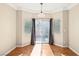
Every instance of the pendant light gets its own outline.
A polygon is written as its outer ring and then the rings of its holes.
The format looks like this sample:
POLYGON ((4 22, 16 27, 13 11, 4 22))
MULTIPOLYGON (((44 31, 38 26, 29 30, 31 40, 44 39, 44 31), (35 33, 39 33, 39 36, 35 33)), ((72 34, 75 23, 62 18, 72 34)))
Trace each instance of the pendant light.
POLYGON ((41 11, 38 15, 38 18, 44 18, 45 17, 45 13, 44 15, 42 8, 43 8, 43 3, 40 3, 41 7, 41 11))

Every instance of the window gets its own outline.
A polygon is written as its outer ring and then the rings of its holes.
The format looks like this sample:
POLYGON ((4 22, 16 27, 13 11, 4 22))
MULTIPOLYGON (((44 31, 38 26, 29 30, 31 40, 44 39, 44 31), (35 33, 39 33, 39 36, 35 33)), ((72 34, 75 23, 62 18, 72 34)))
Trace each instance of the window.
POLYGON ((31 33, 32 26, 32 22, 27 20, 25 22, 25 27, 24 28, 26 29, 24 29, 26 33, 31 33))
POLYGON ((60 33, 60 19, 56 19, 54 22, 54 32, 56 33, 60 33))

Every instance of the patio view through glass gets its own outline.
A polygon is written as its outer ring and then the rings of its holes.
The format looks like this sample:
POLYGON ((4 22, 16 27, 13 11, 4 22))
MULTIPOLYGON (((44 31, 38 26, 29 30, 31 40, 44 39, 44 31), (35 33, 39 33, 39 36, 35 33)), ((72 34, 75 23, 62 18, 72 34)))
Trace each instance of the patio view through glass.
POLYGON ((44 20, 40 19, 37 19, 35 22, 36 26, 35 24, 36 28, 35 31, 36 29, 36 41, 37 45, 39 43, 49 43, 49 20, 42 19, 44 20))

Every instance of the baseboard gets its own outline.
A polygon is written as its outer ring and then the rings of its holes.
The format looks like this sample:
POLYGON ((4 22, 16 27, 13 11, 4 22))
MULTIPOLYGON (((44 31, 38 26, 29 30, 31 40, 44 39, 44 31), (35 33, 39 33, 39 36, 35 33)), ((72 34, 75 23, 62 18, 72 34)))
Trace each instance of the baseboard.
POLYGON ((70 49, 79 56, 79 53, 75 50, 73 48, 69 47, 69 49, 70 49))
POLYGON ((55 43, 53 44, 61 47, 66 47, 64 46, 59 44, 55 44, 55 43))
POLYGON ((3 56, 5 56, 9 53, 16 48, 16 46, 14 47, 5 53, 3 56))
POLYGON ((27 44, 17 45, 15 46, 17 47, 23 47, 31 44, 29 43, 25 43, 27 44))
POLYGON ((22 44, 22 48, 23 47, 31 44, 29 43, 25 43, 27 44, 22 44))
POLYGON ((22 45, 16 45, 16 47, 22 47, 22 45))

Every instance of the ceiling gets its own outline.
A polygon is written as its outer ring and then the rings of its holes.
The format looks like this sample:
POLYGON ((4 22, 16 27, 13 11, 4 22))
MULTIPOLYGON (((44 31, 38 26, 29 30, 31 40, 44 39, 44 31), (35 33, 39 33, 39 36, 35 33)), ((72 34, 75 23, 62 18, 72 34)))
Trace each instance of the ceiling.
MULTIPOLYGON (((42 9, 44 13, 52 13, 58 11, 67 9, 73 6, 73 5, 77 5, 73 3, 43 3, 43 9, 42 9)), ((8 4, 11 5, 11 6, 16 8, 17 9, 21 10, 25 10, 29 12, 36 13, 40 13, 41 7, 40 3, 13 3, 11 4, 12 3, 8 4)))

